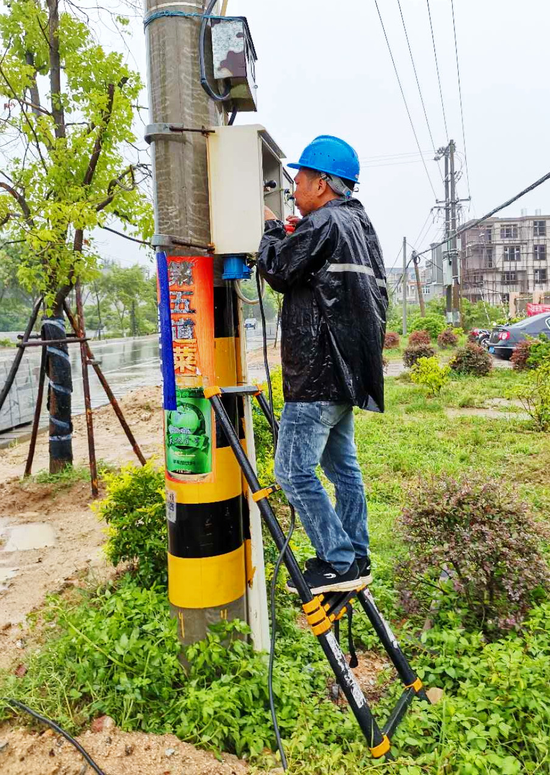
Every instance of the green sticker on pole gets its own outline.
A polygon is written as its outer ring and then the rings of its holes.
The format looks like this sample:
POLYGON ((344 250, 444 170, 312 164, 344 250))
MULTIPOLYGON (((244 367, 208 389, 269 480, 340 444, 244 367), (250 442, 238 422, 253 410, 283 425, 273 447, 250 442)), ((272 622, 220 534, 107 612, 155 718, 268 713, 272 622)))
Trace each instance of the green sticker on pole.
POLYGON ((166 411, 165 427, 166 431, 166 460, 167 470, 170 475, 177 475, 206 474, 212 472, 212 449, 211 406, 208 400, 204 398, 202 389, 186 388, 176 388, 176 411, 166 411))

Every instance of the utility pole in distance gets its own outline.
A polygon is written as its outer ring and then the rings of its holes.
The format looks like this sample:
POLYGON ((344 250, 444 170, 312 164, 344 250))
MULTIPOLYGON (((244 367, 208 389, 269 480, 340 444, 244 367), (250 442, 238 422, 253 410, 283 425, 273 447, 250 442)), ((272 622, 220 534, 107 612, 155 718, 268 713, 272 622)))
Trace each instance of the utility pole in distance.
POLYGON ((456 147, 454 140, 450 140, 448 146, 438 149, 435 161, 444 158, 445 168, 445 199, 443 203, 438 200, 438 204, 444 204, 445 220, 445 237, 447 242, 443 266, 443 277, 446 293, 446 314, 447 322, 456 325, 460 325, 460 278, 456 230, 458 225, 458 206, 460 201, 469 201, 457 199, 456 186, 455 157, 456 147))
POLYGON ((460 323, 460 299, 459 276, 458 257, 457 238, 456 233, 458 221, 457 214, 457 207, 455 165, 455 144, 452 139, 449 144, 450 202, 451 216, 450 221, 451 234, 450 247, 449 245, 452 276, 452 323, 457 327, 460 323))
POLYGON ((420 307, 421 317, 425 317, 426 314, 421 282, 419 268, 419 258, 413 250, 412 259, 414 266, 415 275, 417 288, 417 293, 420 307))
POLYGON ((402 291, 402 335, 407 336, 407 240, 405 236, 403 239, 403 246, 402 250, 403 256, 402 291))
MULTIPOLYGON (((232 284, 221 280, 221 260, 208 255, 210 230, 206 139, 204 129, 224 123, 224 109, 207 96, 201 85, 199 58, 199 33, 204 6, 203 0, 189 0, 185 3, 145 0, 150 120, 147 136, 152 147, 155 203, 155 233, 160 295, 161 339, 165 420, 167 514, 169 534, 168 555, 168 594, 173 615, 178 619, 179 639, 186 645, 204 638, 210 625, 224 620, 247 619, 245 546, 243 530, 243 489, 240 468, 222 432, 215 426, 209 402, 202 396, 202 385, 237 386, 239 332, 236 299, 232 284)), ((237 428, 242 414, 241 398, 224 396, 224 405, 237 428)))

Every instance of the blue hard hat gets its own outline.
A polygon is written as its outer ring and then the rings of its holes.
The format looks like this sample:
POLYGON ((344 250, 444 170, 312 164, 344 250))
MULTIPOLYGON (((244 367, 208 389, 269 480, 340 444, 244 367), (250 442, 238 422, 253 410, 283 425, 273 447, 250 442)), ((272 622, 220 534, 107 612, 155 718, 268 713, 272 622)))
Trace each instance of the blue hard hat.
POLYGON ((339 138, 328 135, 317 136, 304 150, 298 163, 289 163, 288 167, 298 169, 305 167, 336 176, 348 180, 358 182, 360 169, 359 159, 355 150, 347 143, 339 138))

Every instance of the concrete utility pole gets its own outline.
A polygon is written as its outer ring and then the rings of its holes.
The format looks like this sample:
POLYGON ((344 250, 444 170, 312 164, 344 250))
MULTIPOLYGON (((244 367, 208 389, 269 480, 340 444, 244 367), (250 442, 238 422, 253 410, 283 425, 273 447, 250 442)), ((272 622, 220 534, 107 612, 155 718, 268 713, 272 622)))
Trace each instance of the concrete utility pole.
POLYGON ((413 252, 412 258, 414 266, 417 289, 417 293, 420 307, 421 316, 425 317, 426 312, 425 307, 419 269, 419 258, 417 257, 416 252, 413 252))
POLYGON ((456 233, 458 225, 458 202, 456 192, 455 155, 456 146, 452 139, 449 144, 450 170, 450 200, 451 212, 451 232, 452 234, 450 247, 451 255, 452 283, 452 321, 455 326, 460 325, 460 285, 457 238, 456 233))
POLYGON ((446 315, 448 323, 460 325, 460 283, 457 238, 456 233, 458 222, 458 207, 459 201, 456 194, 456 183, 455 160, 456 144, 451 139, 448 146, 438 150, 436 159, 444 157, 445 169, 445 234, 447 242, 447 249, 445 253, 444 272, 444 281, 446 289, 446 315))
POLYGON ((402 335, 406 337, 407 331, 407 240, 405 236, 403 239, 403 246, 402 250, 403 256, 402 291, 402 335))
MULTIPOLYGON (((210 240, 206 138, 200 128, 224 124, 224 108, 209 98, 201 86, 198 49, 201 18, 206 4, 199 0, 171 3, 164 0, 144 0, 148 61, 150 121, 155 125, 154 135, 150 135, 154 168, 155 226, 161 297, 162 289, 161 265, 164 260, 164 314, 169 316, 163 332, 163 382, 174 381, 174 396, 164 396, 167 455, 167 509, 169 532, 168 560, 169 596, 172 612, 178 618, 180 640, 186 645, 205 637, 209 625, 224 620, 247 619, 247 574, 243 520, 244 500, 241 471, 223 434, 214 429, 211 410, 182 377, 175 364, 199 363, 194 372, 202 384, 237 385, 237 368, 240 358, 237 301, 232 284, 221 280, 221 259, 215 259, 212 290, 211 261, 203 248, 185 247, 182 243, 207 246, 210 240), (202 475, 189 473, 181 461, 194 455, 193 444, 200 451, 207 449, 211 457, 202 475), (214 366, 209 370, 200 361, 210 349, 214 366), (169 472, 169 443, 176 446, 171 462, 176 474, 169 472), (173 308, 181 309, 181 325, 174 325, 173 308), (204 312, 212 323, 205 334, 204 312), (176 124, 181 128, 177 134, 167 126, 176 124)), ((226 395, 224 403, 237 428, 241 424, 242 399, 226 395)), ((213 13, 221 12, 218 4, 213 13)))

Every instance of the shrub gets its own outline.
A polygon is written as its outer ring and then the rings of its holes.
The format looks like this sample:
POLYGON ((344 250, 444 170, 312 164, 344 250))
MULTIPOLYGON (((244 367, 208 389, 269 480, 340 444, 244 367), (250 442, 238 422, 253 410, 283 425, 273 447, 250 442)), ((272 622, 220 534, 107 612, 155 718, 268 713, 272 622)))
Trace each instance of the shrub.
POLYGON ((406 347, 403 353, 403 358, 404 364, 407 368, 411 368, 416 363, 419 358, 430 358, 436 355, 435 349, 428 344, 420 344, 406 347))
POLYGON ((530 338, 526 338, 518 343, 518 344, 514 350, 510 360, 512 364, 513 369, 517 371, 522 371, 530 368, 528 361, 531 351, 533 340, 530 338))
POLYGON ((479 376, 484 376, 490 373, 493 367, 492 359, 489 353, 480 346, 469 342, 464 348, 459 348, 449 364, 451 369, 458 373, 465 374, 471 374, 479 376))
POLYGON ((531 417, 537 430, 542 431, 550 430, 550 360, 536 368, 532 369, 527 373, 522 381, 507 392, 507 397, 519 399, 525 410, 531 417))
POLYGON ((442 349, 455 347, 458 343, 458 337, 456 333, 451 329, 446 329, 440 333, 437 338, 437 343, 442 349))
POLYGON ((136 467, 131 464, 123 467, 120 472, 105 474, 106 498, 93 507, 108 524, 108 540, 105 546, 105 552, 108 558, 115 566, 124 561, 133 563, 137 578, 146 588, 156 582, 166 583, 167 579, 166 559, 167 545, 167 533, 164 488, 164 475, 163 470, 156 469, 150 460, 142 467, 136 467))
POLYGON ((538 338, 532 342, 529 358, 529 365, 536 368, 544 364, 550 362, 550 338, 544 334, 540 334, 538 338))
POLYGON ((437 395, 445 384, 449 381, 449 376, 450 370, 448 366, 441 367, 436 357, 421 357, 413 365, 411 371, 411 379, 413 383, 427 387, 429 391, 432 395, 437 395))
POLYGON ((431 344, 431 336, 429 332, 425 330, 416 330, 411 333, 409 337, 408 343, 409 345, 431 344))
POLYGON ((437 581, 442 571, 447 570, 452 585, 466 607, 469 624, 493 635, 519 625, 530 608, 536 588, 550 587, 550 572, 541 552, 541 543, 549 537, 548 530, 534 521, 527 507, 498 482, 486 481, 469 473, 458 481, 445 476, 428 480, 421 480, 408 493, 407 505, 399 520, 399 529, 409 556, 403 564, 406 582, 404 588, 410 599, 415 600, 416 592, 410 583, 411 576, 429 576, 437 581))
POLYGON ((470 343, 476 343, 477 341, 477 334, 472 330, 468 331, 467 340, 470 343))
POLYGON ((389 331, 385 333, 384 349, 397 349, 400 345, 400 338, 398 333, 389 331))
POLYGON ((439 333, 440 333, 448 326, 443 316, 435 315, 429 315, 413 319, 410 328, 412 332, 421 330, 429 332, 431 338, 436 339, 439 333))

